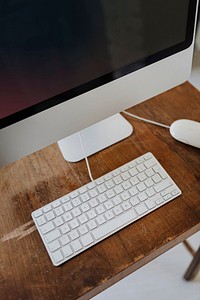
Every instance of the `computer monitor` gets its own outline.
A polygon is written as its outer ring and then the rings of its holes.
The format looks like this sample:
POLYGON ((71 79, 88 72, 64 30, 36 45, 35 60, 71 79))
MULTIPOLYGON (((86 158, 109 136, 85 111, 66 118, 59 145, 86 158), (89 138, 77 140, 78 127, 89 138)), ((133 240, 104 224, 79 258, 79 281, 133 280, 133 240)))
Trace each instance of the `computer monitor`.
MULTIPOLYGON (((67 142, 74 140, 73 134, 81 130, 84 136, 85 128, 90 127, 89 140, 95 146, 101 138, 105 143, 104 147, 113 142, 113 132, 109 133, 109 129, 119 132, 123 125, 112 125, 118 117, 118 113, 149 98, 180 84, 188 79, 191 69, 194 39, 194 31, 198 0, 169 0, 165 1, 155 0, 88 0, 70 1, 60 0, 54 1, 48 0, 38 1, 30 0, 25 2, 8 0, 1 3, 0 18, 0 108, 1 125, 0 136, 0 165, 4 165, 68 136, 67 142), (93 127, 89 126, 99 123, 93 127)), ((125 127, 119 138, 123 138, 130 134, 132 130, 126 121, 122 122, 125 127)), ((65 139, 59 142, 62 151, 65 147, 65 139)), ((69 160, 73 161, 81 159, 80 157, 74 159, 69 156, 69 160)), ((98 150, 91 151, 86 149, 87 155, 98 150)), ((80 148, 76 143, 75 137, 75 148, 80 148)))

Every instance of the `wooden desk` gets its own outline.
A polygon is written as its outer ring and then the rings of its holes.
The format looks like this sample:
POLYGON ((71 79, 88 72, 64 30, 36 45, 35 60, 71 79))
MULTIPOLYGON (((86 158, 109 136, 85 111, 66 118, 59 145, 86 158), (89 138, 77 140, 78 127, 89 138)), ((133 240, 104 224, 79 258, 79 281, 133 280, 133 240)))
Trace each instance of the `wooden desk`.
MULTIPOLYGON (((89 182, 89 178, 84 161, 77 164, 68 163, 63 160, 56 144, 46 148, 2 169, 0 173, 0 191, 1 195, 0 206, 0 299, 64 299, 70 300, 79 298, 88 299, 147 263, 196 232, 200 229, 200 150, 177 142, 170 135, 167 129, 159 127, 126 117, 133 125, 135 132, 131 137, 89 158, 94 179, 148 151, 153 153, 183 191, 181 196, 109 238, 81 254, 59 267, 54 267, 51 262, 31 219, 31 212, 45 204, 89 182)), ((172 90, 130 109, 129 111, 141 116, 168 124, 179 118, 189 118, 200 121, 200 93, 188 83, 186 83, 172 90)))

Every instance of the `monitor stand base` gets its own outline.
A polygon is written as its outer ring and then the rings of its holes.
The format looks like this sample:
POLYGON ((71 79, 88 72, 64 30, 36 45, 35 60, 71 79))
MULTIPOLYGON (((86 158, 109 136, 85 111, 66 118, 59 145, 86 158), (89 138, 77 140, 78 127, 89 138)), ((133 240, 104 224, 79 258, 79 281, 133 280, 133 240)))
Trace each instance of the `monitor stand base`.
MULTIPOLYGON (((85 151, 87 157, 118 142, 128 137, 133 131, 132 125, 120 114, 115 115, 97 123, 80 131, 83 144, 85 151)), ((64 158, 66 160, 70 162, 77 162, 83 159, 84 155, 80 141, 79 134, 75 133, 59 141, 58 142, 59 147, 64 158)))

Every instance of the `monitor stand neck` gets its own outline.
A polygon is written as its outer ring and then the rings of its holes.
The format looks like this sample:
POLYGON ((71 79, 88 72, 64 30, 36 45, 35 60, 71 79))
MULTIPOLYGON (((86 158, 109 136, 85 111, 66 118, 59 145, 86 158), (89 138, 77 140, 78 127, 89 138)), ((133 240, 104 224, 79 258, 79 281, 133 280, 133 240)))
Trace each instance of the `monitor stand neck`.
MULTIPOLYGON (((86 156, 89 156, 118 142, 128 137, 132 133, 133 129, 130 123, 120 114, 115 115, 97 123, 80 131, 83 144, 86 156)), ((84 155, 80 140, 79 134, 75 133, 70 136, 59 141, 58 142, 59 147, 64 158, 66 160, 70 162, 77 162, 83 159, 84 155)))

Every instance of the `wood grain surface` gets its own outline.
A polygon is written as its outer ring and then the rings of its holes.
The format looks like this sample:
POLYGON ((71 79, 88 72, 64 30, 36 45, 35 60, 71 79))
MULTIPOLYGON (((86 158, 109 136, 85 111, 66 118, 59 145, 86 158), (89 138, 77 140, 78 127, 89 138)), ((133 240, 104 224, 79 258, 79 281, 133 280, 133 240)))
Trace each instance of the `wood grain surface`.
MULTIPOLYGON (((200 229, 200 150, 196 148, 178 142, 171 137, 168 129, 163 128, 142 122, 125 116, 134 127, 134 133, 127 139, 94 155, 89 158, 93 177, 96 178, 149 151, 153 153, 183 192, 181 196, 103 241, 59 267, 53 266, 32 221, 31 216, 32 211, 89 182, 89 177, 84 161, 77 163, 64 162, 56 143, 5 167, 0 170, 0 299, 63 299, 68 300, 79 299, 88 299, 147 263, 196 232, 200 229)), ((188 83, 182 85, 129 109, 129 112, 169 125, 177 119, 183 118, 192 119, 200 122, 200 92, 188 83)))

